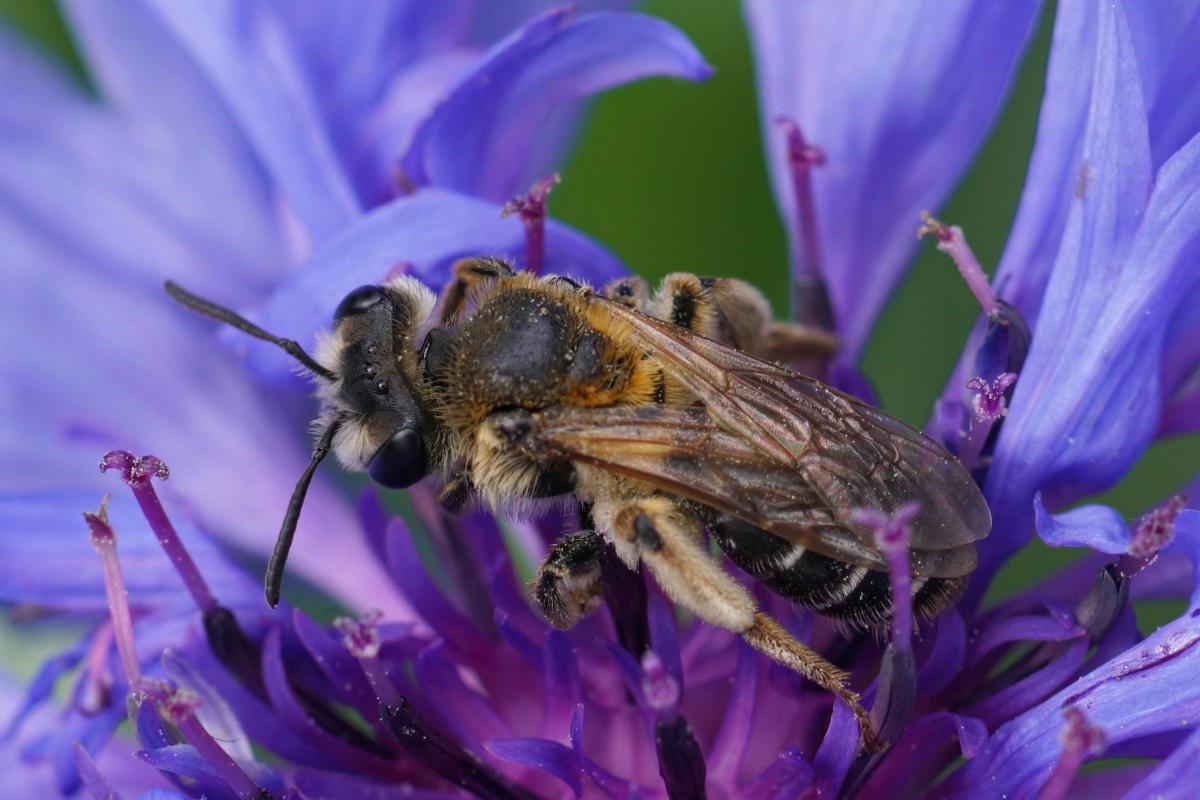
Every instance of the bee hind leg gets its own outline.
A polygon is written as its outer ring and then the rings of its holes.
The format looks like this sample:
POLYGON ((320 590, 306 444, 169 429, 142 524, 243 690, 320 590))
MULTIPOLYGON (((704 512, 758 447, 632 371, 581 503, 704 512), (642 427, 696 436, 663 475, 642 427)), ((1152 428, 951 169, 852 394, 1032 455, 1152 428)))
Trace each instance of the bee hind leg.
POLYGON ((557 629, 569 629, 598 606, 601 600, 602 586, 601 553, 605 544, 602 536, 594 531, 581 531, 562 538, 553 545, 538 570, 538 576, 531 585, 533 597, 544 615, 557 629))
POLYGON ((773 618, 760 611, 750 593, 712 558, 705 548, 700 522, 682 511, 668 498, 648 498, 615 510, 597 508, 594 512, 597 520, 610 522, 617 553, 628 563, 631 558, 640 558, 674 602, 688 609, 707 622, 740 634, 747 643, 773 660, 795 671, 844 701, 855 715, 867 748, 875 752, 879 747, 868 716, 857 695, 847 684, 849 676, 831 664, 815 651, 799 642, 773 618))

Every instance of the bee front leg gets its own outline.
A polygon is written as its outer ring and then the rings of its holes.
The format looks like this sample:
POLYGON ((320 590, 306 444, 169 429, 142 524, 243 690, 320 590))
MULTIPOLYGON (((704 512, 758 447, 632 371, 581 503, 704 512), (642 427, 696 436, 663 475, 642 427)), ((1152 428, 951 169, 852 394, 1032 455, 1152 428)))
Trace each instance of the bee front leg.
POLYGON ((602 586, 601 552, 605 545, 603 537, 594 531, 581 531, 565 537, 555 543, 540 566, 537 578, 531 586, 534 599, 545 616, 557 629, 569 629, 598 606, 601 600, 602 586))
POLYGON ((749 644, 775 661, 795 671, 846 702, 858 721, 867 748, 876 752, 880 746, 858 696, 848 685, 849 676, 796 639, 772 617, 760 611, 750 593, 714 560, 705 548, 700 522, 667 498, 655 497, 634 502, 621 508, 603 508, 598 504, 593 513, 599 526, 611 530, 616 551, 626 563, 639 557, 671 599, 710 623, 737 633, 749 644))

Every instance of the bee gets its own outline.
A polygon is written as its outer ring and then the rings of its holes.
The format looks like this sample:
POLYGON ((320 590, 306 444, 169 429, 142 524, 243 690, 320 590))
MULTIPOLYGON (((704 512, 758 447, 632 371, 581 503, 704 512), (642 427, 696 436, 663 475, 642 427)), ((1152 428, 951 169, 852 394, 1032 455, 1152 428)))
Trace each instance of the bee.
POLYGON ((363 470, 384 487, 407 488, 433 472, 446 478, 439 499, 456 510, 476 496, 494 509, 574 495, 585 530, 563 537, 550 549, 532 586, 532 597, 552 624, 567 629, 600 604, 602 552, 607 543, 631 570, 644 564, 672 600, 707 622, 735 632, 755 648, 848 702, 871 746, 870 722, 843 673, 761 611, 753 595, 710 554, 705 530, 735 564, 783 597, 829 617, 868 629, 887 623, 892 605, 888 565, 868 529, 852 520, 852 510, 866 507, 890 513, 906 503, 919 502, 910 542, 914 613, 930 617, 954 601, 976 563, 976 543, 990 531, 990 511, 970 475, 943 447, 907 425, 848 395, 782 366, 806 357, 831 357, 838 343, 827 333, 772 321, 769 304, 745 281, 670 274, 652 295, 640 278, 618 280, 598 292, 566 278, 517 272, 498 259, 460 261, 440 299, 412 276, 354 290, 337 305, 331 329, 311 357, 297 343, 273 336, 242 317, 167 283, 170 295, 190 308, 285 348, 319 379, 318 442, 290 502, 266 576, 267 601, 278 603, 283 570, 305 494, 317 466, 330 450, 350 470, 363 470))

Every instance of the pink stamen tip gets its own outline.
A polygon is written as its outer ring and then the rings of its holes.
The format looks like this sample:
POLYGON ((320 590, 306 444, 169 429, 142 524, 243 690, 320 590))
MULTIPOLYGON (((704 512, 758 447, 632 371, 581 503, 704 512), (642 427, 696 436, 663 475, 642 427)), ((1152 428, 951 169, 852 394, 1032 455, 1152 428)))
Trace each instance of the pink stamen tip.
POLYGON ((376 658, 381 646, 377 625, 383 614, 378 610, 370 610, 357 619, 346 617, 340 617, 334 620, 334 627, 343 634, 343 644, 350 653, 357 658, 376 658))
POLYGON ((984 314, 990 316, 997 311, 997 300, 985 272, 968 244, 961 228, 957 226, 947 226, 926 212, 921 212, 923 222, 917 231, 918 239, 930 234, 937 239, 938 249, 950 256, 979 304, 984 314))
POLYGON ((1140 521, 1128 548, 1128 556, 1148 563, 1155 558, 1159 552, 1171 542, 1174 536, 1175 522, 1188 501, 1184 495, 1177 495, 1143 517, 1140 521))
POLYGON ((1071 706, 1063 709, 1063 716, 1066 723, 1061 735, 1061 741, 1065 749, 1092 755, 1098 755, 1103 752, 1105 744, 1105 734, 1101 728, 1092 724, 1083 711, 1076 706, 1071 706))
POLYGON ((152 483, 152 479, 166 480, 169 476, 169 470, 166 464, 156 456, 148 455, 138 458, 127 451, 115 450, 106 454, 101 460, 100 470, 119 469, 156 537, 201 611, 208 612, 216 609, 217 603, 201 573, 185 547, 160 501, 152 483))
POLYGON ((110 496, 106 494, 102 499, 99 509, 95 512, 83 512, 83 516, 88 527, 92 544, 98 551, 104 548, 115 548, 116 538, 115 532, 108 521, 107 508, 110 496))
POLYGON ((518 213, 525 228, 526 268, 535 275, 542 274, 545 257, 545 231, 546 201, 551 189, 561 181, 560 176, 556 173, 535 182, 524 196, 512 199, 503 206, 500 214, 505 217, 518 213))
POLYGON ((142 688, 148 697, 154 700, 160 712, 167 721, 173 724, 178 725, 190 719, 200 703, 200 697, 193 691, 185 687, 180 687, 165 680, 149 678, 142 681, 142 688))
POLYGON ((121 472, 124 480, 131 486, 143 486, 148 484, 152 478, 167 480, 170 474, 167 465, 158 457, 151 455, 146 455, 139 458, 124 450, 113 450, 103 456, 100 463, 100 471, 105 472, 111 469, 116 469, 121 472))
POLYGON ((972 402, 972 406, 975 418, 981 422, 992 422, 1006 415, 1007 410, 1005 394, 1016 381, 1018 377, 1016 373, 1006 372, 998 376, 989 383, 981 377, 972 378, 965 386, 975 392, 972 402))
POLYGON ((506 217, 517 213, 526 223, 544 219, 546 201, 552 189, 561 182, 561 176, 557 173, 535 181, 525 195, 513 198, 506 202, 501 211, 501 216, 506 217))
POLYGON ((678 704, 681 692, 678 683, 670 673, 666 670, 665 665, 659 656, 651 650, 647 650, 641 659, 642 675, 642 691, 650 708, 656 711, 663 711, 674 707, 678 704))
POLYGON ((876 543, 886 553, 906 548, 911 537, 910 524, 920 512, 920 504, 916 502, 906 502, 897 508, 891 516, 876 509, 865 508, 852 510, 851 521, 873 529, 876 543))

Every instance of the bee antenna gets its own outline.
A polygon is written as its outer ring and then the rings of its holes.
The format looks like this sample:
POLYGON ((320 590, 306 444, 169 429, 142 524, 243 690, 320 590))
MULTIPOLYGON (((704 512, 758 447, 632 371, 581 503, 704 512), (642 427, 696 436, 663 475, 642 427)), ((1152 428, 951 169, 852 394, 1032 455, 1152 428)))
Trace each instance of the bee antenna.
POLYGON ((280 347, 309 370, 320 377, 330 381, 337 380, 337 375, 314 360, 296 341, 279 337, 272 334, 232 311, 191 293, 172 281, 165 281, 164 286, 167 293, 175 300, 184 306, 194 311, 227 324, 258 339, 272 343, 280 347))
POLYGON ((313 450, 310 462, 298 480, 294 489, 271 556, 267 568, 264 581, 266 599, 269 606, 274 609, 279 602, 284 571, 306 494, 316 469, 331 449, 333 439, 340 425, 340 420, 335 419, 324 431, 313 450))

